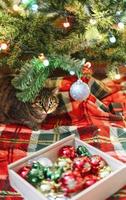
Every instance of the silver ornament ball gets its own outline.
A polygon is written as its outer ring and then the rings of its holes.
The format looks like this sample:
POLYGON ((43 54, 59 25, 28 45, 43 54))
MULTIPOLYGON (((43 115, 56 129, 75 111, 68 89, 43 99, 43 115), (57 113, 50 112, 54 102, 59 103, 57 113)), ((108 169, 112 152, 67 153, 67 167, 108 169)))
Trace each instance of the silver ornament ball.
POLYGON ((81 101, 85 100, 89 97, 90 93, 90 90, 88 85, 81 80, 79 79, 71 85, 70 89, 70 93, 71 97, 75 100, 81 101))

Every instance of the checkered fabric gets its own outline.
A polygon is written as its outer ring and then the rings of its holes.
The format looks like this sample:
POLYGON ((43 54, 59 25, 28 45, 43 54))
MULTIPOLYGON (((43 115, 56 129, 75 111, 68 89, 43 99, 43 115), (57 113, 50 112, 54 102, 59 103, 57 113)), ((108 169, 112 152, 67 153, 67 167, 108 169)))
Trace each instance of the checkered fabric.
MULTIPOLYGON (((57 112, 49 115, 41 126, 41 129, 38 131, 33 131, 27 127, 14 124, 7 124, 9 125, 0 124, 0 200, 22 200, 21 196, 15 191, 11 188, 9 184, 8 177, 7 165, 23 157, 47 146, 59 140, 72 134, 74 134, 82 140, 88 143, 118 159, 122 161, 122 162, 126 162, 126 96, 126 89, 122 83, 126 81, 125 77, 117 81, 105 80, 105 85, 111 89, 111 93, 106 97, 104 97, 101 102, 95 95, 95 92, 89 96, 87 100, 83 102, 79 102, 74 100, 70 97, 69 92, 71 86, 77 79, 73 76, 62 77, 55 79, 48 79, 45 86, 52 87, 59 87, 59 94, 60 104, 58 108, 57 112), (122 106, 122 114, 120 115, 111 113, 109 110, 109 103, 116 103, 117 99, 122 106)), ((109 200, 126 200, 126 187, 125 187, 119 191, 111 197, 110 196, 109 200)), ((81 79, 87 83, 88 82, 92 92, 94 85, 89 83, 92 83, 91 77, 89 81, 85 78, 81 79)))
POLYGON ((91 93, 95 95, 95 97, 96 97, 101 100, 102 99, 107 96, 111 93, 111 89, 109 87, 108 88, 106 84, 103 84, 105 83, 101 81, 94 78, 91 78, 88 84, 89 84, 89 85, 91 89, 91 93))

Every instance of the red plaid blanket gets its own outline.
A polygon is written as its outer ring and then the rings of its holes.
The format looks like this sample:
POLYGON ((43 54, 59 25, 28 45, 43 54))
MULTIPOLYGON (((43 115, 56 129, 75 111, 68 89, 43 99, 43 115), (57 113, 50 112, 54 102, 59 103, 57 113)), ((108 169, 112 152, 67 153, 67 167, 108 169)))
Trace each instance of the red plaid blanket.
MULTIPOLYGON (((49 145, 69 135, 74 133, 81 139, 90 144, 98 148, 123 162, 126 162, 126 121, 125 123, 126 115, 126 90, 125 86, 126 78, 124 77, 117 81, 104 80, 101 84, 105 83, 103 88, 108 87, 110 92, 102 91, 102 88, 95 83, 95 79, 91 78, 89 81, 85 78, 82 80, 87 83, 88 83, 91 89, 92 93, 89 97, 85 102, 79 102, 75 101, 70 97, 69 92, 70 87, 72 83, 76 81, 76 77, 72 76, 73 77, 66 77, 62 77, 55 79, 48 79, 46 84, 49 87, 59 87, 59 92, 60 104, 58 112, 53 114, 49 115, 45 121, 41 126, 41 129, 38 131, 33 131, 28 128, 24 126, 8 124, 9 125, 0 124, 0 199, 9 200, 22 200, 19 194, 10 187, 8 179, 7 166, 10 163, 49 145), (118 116, 118 113, 114 114, 109 110, 109 104, 113 102, 114 103, 120 103, 122 109, 120 114, 118 116), (100 94, 104 94, 104 98, 100 99, 100 94), (97 94, 92 95, 95 90, 97 91, 97 94)), ((126 188, 124 188, 108 199, 111 200, 126 200, 126 188)))

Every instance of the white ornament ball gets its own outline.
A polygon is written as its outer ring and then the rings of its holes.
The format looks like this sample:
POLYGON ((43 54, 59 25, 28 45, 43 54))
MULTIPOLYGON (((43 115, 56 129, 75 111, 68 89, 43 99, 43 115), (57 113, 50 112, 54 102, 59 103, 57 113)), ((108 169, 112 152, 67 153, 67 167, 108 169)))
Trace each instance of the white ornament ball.
POLYGON ((82 101, 87 99, 90 94, 90 90, 88 85, 81 80, 80 79, 78 80, 71 85, 70 89, 70 93, 71 97, 75 100, 82 101))
POLYGON ((43 157, 36 160, 43 166, 46 167, 52 167, 53 165, 52 161, 49 159, 45 157, 43 157))

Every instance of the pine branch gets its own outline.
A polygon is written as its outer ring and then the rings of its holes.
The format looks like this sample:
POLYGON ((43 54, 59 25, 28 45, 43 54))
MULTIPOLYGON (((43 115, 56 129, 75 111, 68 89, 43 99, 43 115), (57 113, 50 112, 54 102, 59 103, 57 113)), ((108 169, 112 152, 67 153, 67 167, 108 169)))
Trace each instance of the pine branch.
POLYGON ((81 68, 83 63, 79 60, 71 59, 70 56, 66 55, 65 56, 59 55, 51 55, 49 59, 49 66, 45 66, 43 61, 38 58, 34 58, 30 61, 25 64, 21 69, 21 72, 12 80, 12 84, 17 90, 17 96, 19 99, 20 100, 24 102, 29 101, 33 101, 43 87, 45 82, 48 77, 50 72, 55 69, 58 68, 62 68, 63 70, 70 71, 72 70, 73 71, 79 76, 81 76, 81 68))

